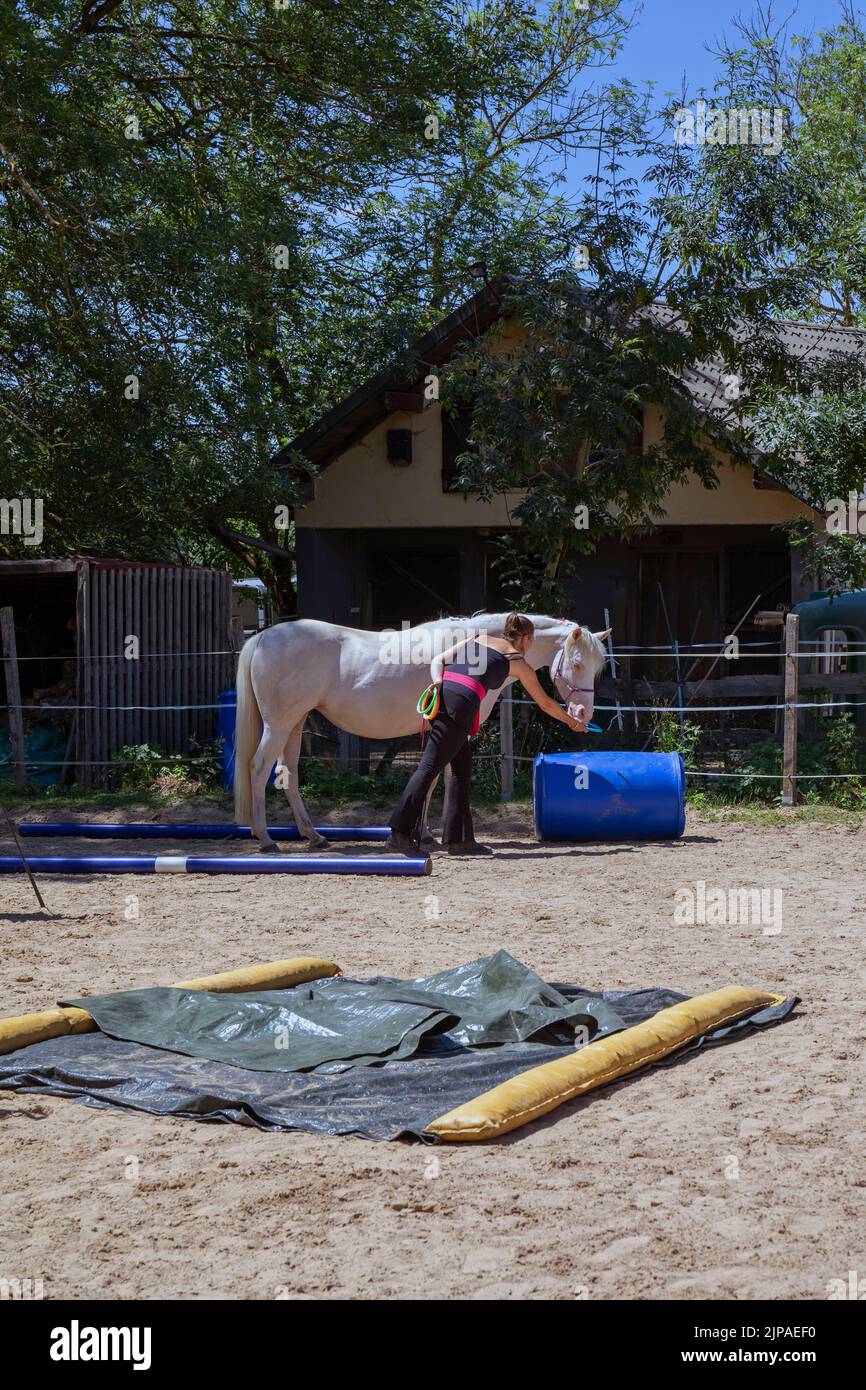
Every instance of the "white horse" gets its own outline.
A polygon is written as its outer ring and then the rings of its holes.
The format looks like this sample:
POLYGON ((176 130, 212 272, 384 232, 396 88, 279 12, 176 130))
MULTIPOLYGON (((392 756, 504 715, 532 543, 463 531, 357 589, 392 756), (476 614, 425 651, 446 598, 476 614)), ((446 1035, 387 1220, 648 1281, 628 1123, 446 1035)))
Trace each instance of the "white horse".
MULTIPOLYGON (((465 618, 444 618, 400 631, 366 631, 309 619, 281 623, 249 638, 242 649, 238 663, 235 750, 235 822, 250 825, 264 852, 278 848, 267 831, 265 803, 266 784, 275 763, 282 763, 284 788, 298 827, 311 849, 328 844, 317 832, 298 790, 298 766, 304 725, 310 711, 317 710, 342 731, 381 741, 408 735, 421 727, 415 705, 429 681, 432 657, 477 632, 501 636, 507 614, 479 614, 465 618)), ((602 637, 565 619, 529 614, 536 632, 525 658, 533 669, 551 665, 555 685, 576 719, 587 723, 593 712, 595 678, 606 660, 602 637)), ((489 716, 500 691, 490 691, 481 704, 481 722, 489 716)))

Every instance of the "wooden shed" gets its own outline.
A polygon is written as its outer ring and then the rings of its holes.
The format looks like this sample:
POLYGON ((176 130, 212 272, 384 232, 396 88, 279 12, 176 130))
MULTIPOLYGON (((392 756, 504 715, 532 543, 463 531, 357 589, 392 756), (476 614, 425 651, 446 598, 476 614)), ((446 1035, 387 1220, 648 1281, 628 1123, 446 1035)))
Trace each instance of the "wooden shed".
POLYGON ((0 560, 0 610, 12 609, 12 623, 7 617, 2 701, 14 733, 17 704, 21 707, 25 734, 41 721, 66 734, 63 776, 87 786, 104 784, 111 777, 113 756, 126 745, 152 744, 164 753, 188 754, 191 744, 214 738, 218 695, 233 679, 231 575, 225 570, 106 559, 0 560), (9 661, 10 631, 14 631, 15 660, 9 661), (15 683, 20 685, 20 699, 12 699, 15 683))

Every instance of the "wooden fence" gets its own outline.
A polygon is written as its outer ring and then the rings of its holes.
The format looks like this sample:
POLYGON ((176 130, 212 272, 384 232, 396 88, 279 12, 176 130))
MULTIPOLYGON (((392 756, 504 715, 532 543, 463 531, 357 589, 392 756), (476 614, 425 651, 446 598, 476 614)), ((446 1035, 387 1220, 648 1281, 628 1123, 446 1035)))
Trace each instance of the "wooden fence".
POLYGON ((11 606, 4 609, 2 640, 16 785, 24 786, 24 732, 33 725, 27 714, 54 709, 69 727, 65 768, 84 786, 102 785, 111 779, 113 758, 123 746, 152 744, 165 753, 188 754, 191 739, 200 742, 214 737, 219 693, 234 682, 231 575, 218 569, 84 559, 72 561, 38 561, 4 566, 5 577, 26 585, 30 573, 45 578, 75 575, 76 594, 74 602, 76 695, 66 703, 24 706, 22 717, 11 606))
POLYGON ((76 761, 82 763, 80 780, 85 786, 103 782, 112 756, 124 746, 152 743, 165 752, 186 752, 191 736, 199 740, 213 736, 218 695, 232 681, 231 634, 231 577, 221 570, 155 566, 115 566, 92 562, 81 565, 78 582, 78 718, 75 741, 76 761))

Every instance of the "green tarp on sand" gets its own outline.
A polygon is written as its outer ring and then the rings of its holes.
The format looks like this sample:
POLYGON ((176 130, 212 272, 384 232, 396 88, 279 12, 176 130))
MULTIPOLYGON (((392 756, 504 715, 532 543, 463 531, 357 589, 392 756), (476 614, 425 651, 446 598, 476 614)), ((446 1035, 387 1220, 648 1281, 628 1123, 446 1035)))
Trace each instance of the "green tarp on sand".
POLYGON ((504 950, 493 955, 432 976, 404 981, 386 979, 370 981, 327 979, 287 990, 230 994, 167 988, 140 989, 65 1001, 87 1010, 107 1036, 252 1070, 334 1072, 413 1056, 424 1038, 439 1034, 461 1047, 479 1047, 527 1041, 574 1044, 576 1029, 584 1029, 583 1042, 623 1028, 625 1022, 605 1001, 590 996, 569 1000, 504 950))

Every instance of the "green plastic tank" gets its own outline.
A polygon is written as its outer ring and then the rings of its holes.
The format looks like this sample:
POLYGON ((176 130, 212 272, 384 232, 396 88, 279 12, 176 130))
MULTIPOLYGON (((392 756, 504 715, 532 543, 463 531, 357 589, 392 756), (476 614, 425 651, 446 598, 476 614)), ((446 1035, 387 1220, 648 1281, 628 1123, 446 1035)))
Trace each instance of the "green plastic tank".
MULTIPOLYGON (((834 595, 821 591, 811 594, 810 599, 795 606, 792 611, 800 616, 800 628, 799 639, 802 647, 817 640, 824 630, 839 630, 846 634, 849 646, 866 647, 866 588, 834 595)), ((847 671, 860 672, 866 669, 863 656, 848 656, 847 661, 847 671)))
MULTIPOLYGON (((866 645, 866 590, 861 589, 834 595, 823 592, 813 593, 808 600, 795 606, 792 611, 800 615, 799 643, 802 650, 809 650, 808 644, 818 642, 823 631, 832 630, 845 632, 848 646, 862 651, 866 645)), ((862 673, 866 668, 866 658, 861 655, 847 655, 845 665, 847 673, 862 673)), ((859 701, 861 697, 856 696, 858 702, 852 710, 860 733, 866 732, 866 708, 859 701)), ((800 669, 804 672, 814 665, 808 661, 800 669)), ((817 656, 822 650, 817 644, 814 649, 817 656)), ((838 698, 844 703, 844 695, 838 698)))

